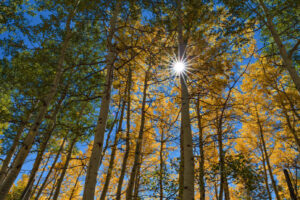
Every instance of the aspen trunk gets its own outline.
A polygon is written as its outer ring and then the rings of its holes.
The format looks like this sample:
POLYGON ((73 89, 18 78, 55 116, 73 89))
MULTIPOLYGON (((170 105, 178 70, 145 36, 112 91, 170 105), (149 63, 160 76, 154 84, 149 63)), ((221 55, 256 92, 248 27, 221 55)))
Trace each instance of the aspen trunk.
POLYGON ((28 200, 30 196, 31 192, 30 192, 32 188, 35 178, 35 177, 40 165, 49 140, 51 135, 51 133, 53 130, 54 129, 50 130, 45 135, 43 141, 40 146, 40 149, 36 158, 32 169, 30 174, 28 182, 21 196, 21 199, 24 200, 28 200))
POLYGON ((227 177, 225 177, 225 183, 224 188, 225 196, 225 200, 230 200, 229 185, 228 184, 227 177))
MULTIPOLYGON (((75 137, 71 140, 69 148, 67 153, 67 157, 61 174, 58 180, 58 181, 54 195, 53 200, 57 200, 60 192, 60 189, 64 179, 64 177, 67 171, 69 163, 70 162, 73 149, 77 141, 80 137, 81 135, 77 132, 75 132, 75 137)), ((79 115, 77 119, 77 124, 78 124, 88 103, 87 101, 82 107, 79 113, 79 115)), ((66 137, 68 137, 67 134, 66 137)))
POLYGON ((84 170, 84 165, 80 171, 79 175, 77 177, 73 188, 71 194, 69 198, 69 200, 72 200, 76 189, 77 185, 79 181, 79 179, 81 175, 84 170))
POLYGON ((121 199, 121 195, 123 182, 125 175, 127 164, 130 148, 130 108, 131 102, 130 104, 131 99, 130 95, 131 85, 131 80, 132 72, 130 67, 128 72, 127 93, 127 110, 126 135, 126 147, 125 152, 122 163, 120 178, 119 178, 117 190, 116 196, 116 200, 120 200, 121 199))
POLYGON ((18 131, 17 132, 16 136, 14 138, 13 143, 8 152, 2 164, 2 166, 0 172, 0 185, 1 185, 8 171, 9 163, 10 163, 13 156, 16 150, 19 145, 19 142, 22 134, 31 116, 32 112, 31 112, 29 113, 28 113, 24 120, 21 124, 18 131))
POLYGON ((122 130, 122 126, 124 113, 125 107, 125 102, 123 102, 121 112, 121 114, 117 130, 115 136, 114 143, 113 143, 111 155, 109 165, 105 182, 100 198, 100 200, 105 200, 106 195, 107 193, 111 178, 114 165, 115 157, 117 150, 117 146, 120 136, 120 134, 122 130))
POLYGON ((216 182, 214 182, 214 192, 216 199, 217 200, 219 199, 218 194, 218 188, 216 182))
POLYGON ((268 178, 266 166, 264 152, 261 144, 260 146, 260 150, 262 155, 262 159, 264 174, 264 176, 266 188, 268 195, 269 200, 272 200, 271 192, 270 191, 268 182, 268 178))
POLYGON ((282 105, 282 110, 285 116, 286 122, 288 126, 289 129, 294 137, 296 143, 298 147, 298 151, 300 152, 300 140, 295 129, 292 126, 290 118, 288 114, 288 112, 285 107, 284 104, 280 98, 281 107, 282 105))
POLYGON ((118 0, 113 12, 110 22, 110 29, 107 41, 108 41, 107 46, 108 51, 107 60, 107 73, 106 77, 105 86, 106 86, 104 96, 103 95, 101 105, 100 112, 95 131, 94 144, 93 142, 92 153, 89 162, 84 187, 83 200, 94 200, 95 189, 97 178, 100 160, 100 158, 102 151, 103 142, 106 126, 108 115, 111 96, 111 88, 113 79, 113 75, 115 55, 114 48, 112 44, 113 36, 116 29, 117 15, 118 17, 121 7, 121 2, 122 1, 118 0))
POLYGON ((222 131, 218 130, 218 139, 219 155, 219 159, 220 165, 219 163, 220 169, 220 183, 219 196, 219 200, 223 200, 223 196, 225 180, 224 167, 224 157, 223 144, 222 131))
POLYGON ((138 138, 136 142, 136 146, 135 153, 134 162, 130 176, 126 193, 126 200, 132 200, 133 198, 133 192, 135 179, 137 178, 138 167, 139 165, 141 154, 143 137, 144 133, 145 116, 146 110, 145 108, 146 106, 147 91, 148 85, 149 74, 150 66, 149 69, 146 71, 145 76, 143 92, 142 106, 141 111, 141 121, 138 138))
POLYGON ((184 167, 183 172, 183 185, 184 183, 183 192, 183 199, 194 199, 194 162, 193 147, 191 129, 190 124, 189 103, 189 96, 187 87, 185 79, 182 75, 180 78, 181 82, 181 98, 182 102, 181 117, 181 123, 183 135, 183 156, 184 167))
POLYGON ((115 125, 116 124, 119 113, 119 111, 118 111, 113 122, 111 127, 106 137, 105 145, 103 149, 102 153, 100 157, 99 167, 101 167, 103 159, 110 144, 110 140, 111 134, 115 125))
POLYGON ((70 81, 65 87, 64 90, 64 92, 58 101, 54 111, 51 117, 52 122, 51 120, 49 127, 50 127, 48 131, 44 134, 43 135, 43 140, 41 144, 40 145, 40 149, 36 158, 32 169, 30 175, 28 182, 21 196, 21 199, 23 200, 27 200, 30 198, 31 192, 30 192, 32 188, 34 183, 34 179, 37 172, 41 163, 43 156, 43 155, 45 151, 49 140, 56 126, 56 118, 59 111, 63 102, 64 101, 67 94, 67 90, 69 86, 70 81))
POLYGON ((159 180, 160 196, 160 200, 163 200, 164 196, 163 189, 163 182, 164 174, 163 176, 164 170, 164 158, 163 160, 164 153, 163 155, 164 149, 164 142, 165 144, 164 137, 164 129, 162 128, 161 136, 160 141, 161 142, 160 145, 160 171, 159 175, 160 179, 159 180))
MULTIPOLYGON (((193 146, 191 129, 190 124, 189 101, 189 95, 185 75, 181 73, 180 77, 181 89, 181 129, 183 138, 180 139, 183 140, 183 158, 180 159, 183 160, 183 170, 181 170, 183 181, 179 182, 184 184, 180 187, 183 189, 182 196, 182 200, 194 200, 194 163, 193 146)), ((185 57, 184 53, 186 45, 183 38, 182 21, 183 20, 181 8, 181 0, 177 0, 178 30, 178 46, 179 44, 178 52, 178 56, 181 61, 185 57)))
POLYGON ((201 124, 202 117, 200 113, 200 95, 198 95, 198 97, 196 105, 197 118, 198 122, 199 136, 199 148, 200 152, 199 169, 199 182, 200 196, 200 200, 205 200, 205 185, 204 168, 204 161, 205 163, 204 156, 204 148, 203 133, 202 122, 201 124))
POLYGON ((270 177, 272 184, 276 197, 277 200, 281 200, 276 183, 275 179, 274 178, 271 166, 269 159, 269 157, 266 146, 264 137, 264 133, 263 129, 258 113, 257 109, 256 111, 257 119, 257 123, 259 127, 260 138, 262 143, 263 153, 264 151, 265 158, 267 165, 270 177))
POLYGON ((227 179, 227 175, 225 169, 225 153, 223 149, 223 120, 225 113, 227 104, 229 100, 231 92, 233 87, 231 87, 221 110, 220 116, 217 110, 217 113, 216 111, 217 121, 217 136, 219 152, 219 157, 220 177, 220 181, 219 200, 222 200, 223 198, 223 193, 225 194, 225 198, 226 200, 229 199, 229 188, 226 188, 226 183, 228 187, 227 179))
POLYGON ((35 194, 35 192, 40 182, 47 167, 49 161, 51 157, 50 155, 49 155, 47 160, 39 177, 37 182, 35 186, 31 192, 30 197, 35 194))
POLYGON ((53 193, 56 187, 57 181, 57 176, 59 175, 59 171, 56 171, 54 175, 54 183, 51 189, 51 191, 49 195, 48 200, 51 200, 52 198, 53 193))
POLYGON ((65 92, 59 100, 53 114, 52 115, 51 119, 52 121, 49 126, 51 128, 44 134, 43 135, 43 140, 41 144, 40 145, 40 149, 36 158, 32 169, 30 175, 28 182, 21 196, 21 200, 25 200, 29 199, 31 193, 30 191, 32 188, 34 181, 34 179, 38 170, 43 157, 44 153, 46 149, 47 145, 52 133, 54 130, 56 126, 56 117, 60 109, 61 105, 65 98, 67 93, 65 90, 65 92))
POLYGON ((37 194, 35 198, 35 200, 39 200, 39 198, 46 185, 49 178, 53 170, 54 169, 60 155, 64 147, 65 142, 66 138, 66 136, 63 140, 61 145, 55 157, 53 162, 45 179, 42 185, 39 189, 37 194))
POLYGON ((70 26, 72 15, 73 17, 73 11, 72 14, 70 13, 67 20, 66 27, 66 34, 62 46, 58 63, 58 65, 55 77, 53 81, 53 84, 47 96, 44 100, 40 108, 37 116, 33 124, 30 129, 28 134, 24 140, 23 144, 21 148, 15 158, 11 167, 11 169, 7 175, 0 188, 0 200, 4 200, 7 194, 12 186, 18 175, 21 169, 23 164, 31 149, 33 144, 39 128, 45 116, 49 106, 56 94, 63 72, 63 65, 65 57, 66 50, 68 46, 69 40, 70 42, 71 32, 70 26))
POLYGON ((135 181, 134 188, 134 193, 133 198, 134 200, 138 200, 141 198, 138 198, 139 189, 140 181, 140 171, 141 169, 142 157, 140 161, 139 160, 140 165, 139 163, 138 168, 135 181))
POLYGON ((184 178, 184 159, 183 161, 184 155, 184 147, 183 140, 184 138, 182 128, 181 126, 180 131, 180 155, 179 172, 179 194, 178 199, 181 200, 182 200, 183 196, 184 178))
POLYGON ((74 139, 73 139, 68 150, 67 157, 65 163, 63 167, 62 172, 57 182, 57 184, 53 198, 53 200, 57 200, 59 195, 61 186, 69 164, 71 157, 74 146, 76 143, 78 136, 74 139))
POLYGON ((273 22, 272 15, 271 17, 268 9, 262 0, 259 0, 260 5, 262 8, 265 14, 266 18, 266 25, 270 32, 279 50, 280 55, 282 58, 285 67, 289 73, 299 93, 300 91, 300 78, 296 69, 293 65, 291 51, 289 54, 285 46, 280 38, 278 31, 277 31, 273 22))

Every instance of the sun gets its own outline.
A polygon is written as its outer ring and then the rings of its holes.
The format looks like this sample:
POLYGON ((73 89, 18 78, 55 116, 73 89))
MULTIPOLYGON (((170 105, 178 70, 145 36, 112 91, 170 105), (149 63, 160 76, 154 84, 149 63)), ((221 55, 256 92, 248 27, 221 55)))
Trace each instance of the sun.
POLYGON ((179 58, 173 58, 171 64, 171 68, 173 72, 176 76, 179 76, 183 74, 186 74, 187 70, 187 62, 186 64, 185 60, 177 59, 179 58))
POLYGON ((186 66, 184 62, 180 61, 178 61, 173 64, 173 69, 175 72, 175 73, 179 74, 185 71, 186 66))

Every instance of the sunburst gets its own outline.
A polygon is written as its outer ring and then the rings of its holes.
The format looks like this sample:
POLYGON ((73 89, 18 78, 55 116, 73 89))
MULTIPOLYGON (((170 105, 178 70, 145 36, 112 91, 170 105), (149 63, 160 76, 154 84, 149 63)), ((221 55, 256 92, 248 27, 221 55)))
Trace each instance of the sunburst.
POLYGON ((175 56, 171 58, 171 70, 173 74, 177 76, 181 76, 186 74, 188 70, 188 64, 186 60, 186 59, 183 58, 183 59, 178 58, 175 56))

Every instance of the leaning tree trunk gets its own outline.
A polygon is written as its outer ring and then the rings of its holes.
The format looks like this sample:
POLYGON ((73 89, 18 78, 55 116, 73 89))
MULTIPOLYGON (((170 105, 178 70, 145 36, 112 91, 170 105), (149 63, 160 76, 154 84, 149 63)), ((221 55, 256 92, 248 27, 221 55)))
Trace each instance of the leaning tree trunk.
POLYGON ((107 193, 111 178, 114 165, 115 157, 117 151, 117 147, 120 136, 120 134, 122 130, 122 126, 124 113, 125 107, 125 101, 123 101, 122 105, 120 118, 117 130, 116 131, 114 142, 112 147, 110 160, 108 169, 106 177, 104 186, 103 187, 102 194, 101 192, 100 200, 105 200, 106 195, 107 193))
POLYGON ((223 147, 222 126, 222 114, 219 121, 218 119, 218 125, 217 136, 219 152, 219 158, 220 176, 220 183, 219 196, 219 200, 223 200, 223 196, 225 183, 225 163, 224 156, 225 158, 223 147))
MULTIPOLYGON (((61 186, 63 182, 65 174, 66 174, 69 163, 70 162, 73 149, 76 143, 80 137, 81 135, 80 133, 76 131, 74 134, 75 134, 74 138, 72 138, 68 151, 66 160, 61 174, 58 180, 58 181, 54 195, 53 200, 57 200, 59 195, 61 186)), ((84 110, 88 104, 88 102, 84 102, 86 103, 81 107, 80 113, 79 111, 79 116, 77 118, 77 126, 80 121, 82 116, 83 116, 84 112, 84 110)), ((67 135, 66 136, 67 138, 67 135)))
POLYGON ((107 60, 107 72, 105 84, 106 88, 105 87, 105 92, 102 98, 100 112, 95 131, 94 143, 93 144, 92 151, 88 166, 87 171, 84 188, 83 200, 93 200, 94 198, 96 184, 99 166, 100 158, 102 151, 103 142, 106 126, 108 115, 111 96, 111 88, 113 79, 113 75, 115 55, 115 50, 112 44, 114 33, 116 29, 117 16, 119 15, 121 5, 121 1, 118 0, 116 5, 113 11, 112 17, 110 21, 110 29, 107 41, 108 41, 107 46, 108 51, 107 60))
POLYGON ((102 151, 100 158, 99 167, 101 167, 104 156, 105 158, 106 152, 107 150, 110 145, 110 142, 111 134, 114 128, 118 118, 120 107, 119 105, 119 109, 115 115, 115 118, 108 133, 107 134, 105 142, 105 145, 102 151))
POLYGON ((44 189, 51 174, 53 170, 54 169, 60 155, 64 147, 65 142, 66 140, 66 136, 63 140, 61 145, 55 157, 53 162, 45 179, 43 183, 39 189, 37 194, 35 198, 35 200, 39 200, 39 198, 42 193, 42 192, 44 189))
POLYGON ((200 113, 200 95, 198 95, 198 97, 196 105, 197 118, 198 122, 199 136, 199 148, 200 152, 199 169, 199 182, 200 196, 200 200, 205 200, 205 185, 204 168, 204 161, 205 163, 204 154, 204 144, 203 133, 202 122, 202 117, 200 113))
POLYGON ((36 174, 39 168, 41 161, 42 163, 43 156, 47 146, 49 140, 51 135, 51 133, 53 130, 51 126, 51 130, 47 131, 47 133, 45 133, 43 140, 40 146, 40 149, 33 165, 33 167, 30 174, 29 179, 25 188, 21 196, 21 199, 24 200, 28 200, 30 196, 32 187, 35 179, 36 174))
POLYGON ((72 17, 74 13, 73 12, 69 14, 66 24, 66 32, 64 40, 62 44, 59 61, 58 60, 58 65, 54 80, 51 88, 48 95, 44 100, 40 108, 37 116, 33 124, 30 129, 28 134, 24 140, 21 148, 15 158, 11 167, 11 169, 7 175, 0 188, 0 200, 4 200, 17 177, 21 169, 23 164, 31 149, 33 144, 39 128, 45 116, 49 106, 56 94, 63 72, 63 62, 64 64, 66 50, 71 37, 71 32, 70 25, 72 17))
POLYGON ((74 196, 76 188, 79 182, 79 179, 81 175, 84 170, 84 166, 83 166, 79 173, 79 174, 76 179, 75 183, 70 195, 69 200, 72 200, 74 196))
MULTIPOLYGON (((263 16, 259 15, 263 21, 265 21, 265 23, 271 34, 279 50, 280 56, 281 56, 284 63, 284 67, 286 68, 290 75, 299 93, 300 93, 300 78, 296 69, 293 65, 292 57, 293 51, 295 51, 297 49, 297 46, 295 46, 296 48, 291 49, 291 50, 292 51, 288 52, 285 46, 280 38, 280 36, 274 25, 272 17, 270 12, 262 0, 259 0, 259 3, 262 8, 264 12, 266 17, 266 22, 262 17, 263 16)), ((299 41, 298 42, 296 45, 298 45, 299 41)))
POLYGON ((45 172, 49 161, 51 157, 50 155, 49 155, 46 162, 45 163, 41 173, 39 176, 38 180, 36 184, 31 192, 30 197, 34 194, 43 176, 44 172, 45 172))
POLYGON ((138 167, 136 176, 134 186, 134 191, 133 200, 139 200, 140 198, 138 196, 140 184, 141 174, 140 176, 141 170, 142 156, 141 159, 140 159, 138 167))
POLYGON ((281 200, 276 183, 275 179, 274 178, 271 166, 269 159, 269 157, 266 146, 264 137, 264 133, 263 129, 258 113, 258 112, 256 109, 257 122, 259 129, 260 137, 262 145, 263 153, 264 151, 265 158, 267 165, 270 177, 272 184, 276 197, 277 200, 281 200))
POLYGON ((53 199, 52 198, 52 196, 56 187, 57 181, 57 176, 59 175, 59 171, 56 171, 54 175, 54 181, 53 179, 54 182, 51 189, 48 199, 49 200, 53 199))
POLYGON ((149 75, 150 67, 152 66, 150 66, 145 73, 145 78, 144 82, 143 95, 141 113, 141 121, 138 138, 136 142, 136 147, 135 152, 134 163, 131 172, 127 188, 126 195, 126 200, 132 200, 133 198, 133 192, 135 180, 137 177, 138 166, 140 161, 142 145, 143 138, 144 132, 145 118, 146 108, 145 110, 146 105, 147 93, 149 75))
POLYGON ((285 119, 289 129, 294 137, 295 141, 296 145, 297 143, 298 148, 297 148, 300 153, 300 140, 296 131, 294 127, 292 126, 290 118, 288 114, 288 112, 284 105, 283 101, 280 98, 280 102, 282 107, 283 114, 284 112, 285 119))
POLYGON ((230 200, 229 183, 228 185, 228 183, 227 176, 225 179, 224 191, 225 195, 225 200, 230 200))
POLYGON ((53 200, 57 200, 59 195, 61 186, 69 164, 71 157, 74 146, 76 143, 78 136, 77 134, 76 138, 74 138, 71 142, 70 147, 69 147, 66 160, 62 170, 62 172, 57 182, 57 183, 55 191, 53 198, 53 200))
POLYGON ((162 129, 160 141, 160 165, 159 180, 160 196, 160 200, 163 200, 164 198, 163 186, 164 172, 164 157, 163 159, 164 153, 165 140, 164 137, 164 129, 162 126, 162 129))
POLYGON ((266 188, 268 195, 269 200, 272 200, 271 192, 270 191, 268 182, 268 178, 265 159, 263 148, 262 145, 259 145, 262 157, 263 168, 264 176, 264 177, 266 188))
MULTIPOLYGON (((182 73, 180 75, 181 91, 181 127, 182 135, 181 140, 183 140, 183 148, 182 152, 183 154, 181 159, 183 162, 183 169, 179 172, 184 174, 180 176, 184 179, 179 183, 184 184, 180 187, 182 190, 182 200, 194 200, 194 164, 193 145, 191 129, 190 124, 189 101, 189 95, 186 80, 187 77, 182 73)), ((181 0, 177 0, 178 30, 178 46, 179 44, 178 53, 178 59, 183 60, 185 56, 184 53, 186 46, 183 38, 182 21, 183 20, 181 6, 181 0)))
POLYGON ((117 191, 116 196, 116 200, 120 200, 121 199, 121 195, 123 182, 125 175, 127 163, 128 158, 130 149, 130 104, 131 99, 130 96, 131 84, 131 80, 132 72, 130 66, 129 69, 128 73, 127 90, 127 109, 126 134, 126 146, 125 153, 124 155, 122 164, 120 177, 118 183, 117 191))
MULTIPOLYGON (((30 175, 28 182, 21 196, 21 198, 22 200, 26 200, 30 198, 31 191, 34 181, 34 179, 38 170, 43 157, 44 153, 46 149, 47 145, 52 133, 54 130, 56 126, 56 118, 59 111, 61 107, 61 105, 65 98, 67 93, 67 90, 66 90, 65 91, 59 100, 55 109, 52 115, 51 119, 52 121, 49 126, 50 127, 48 131, 44 134, 43 135, 43 140, 41 144, 40 145, 40 149, 36 158, 32 169, 30 175)), ((66 86, 66 88, 67 89, 68 86, 66 86)))
POLYGON ((13 143, 8 152, 2 164, 0 172, 0 185, 1 185, 8 171, 7 171, 12 158, 19 144, 21 136, 30 118, 33 111, 32 111, 25 115, 25 120, 21 122, 21 126, 20 126, 18 131, 17 132, 16 136, 14 138, 13 143))

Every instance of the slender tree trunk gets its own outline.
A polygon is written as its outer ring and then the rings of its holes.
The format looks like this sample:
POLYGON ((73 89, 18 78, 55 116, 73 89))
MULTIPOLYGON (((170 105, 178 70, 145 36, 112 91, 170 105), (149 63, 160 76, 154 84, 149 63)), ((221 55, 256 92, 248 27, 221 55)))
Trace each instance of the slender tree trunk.
POLYGON ((227 96, 225 101, 221 110, 220 117, 217 110, 216 116, 217 114, 217 136, 219 151, 219 157, 220 177, 220 185, 219 196, 219 200, 222 200, 223 198, 223 193, 225 194, 225 198, 226 200, 229 199, 229 187, 227 192, 226 190, 227 174, 225 170, 225 153, 223 149, 223 120, 225 113, 227 104, 229 100, 230 96, 232 90, 234 85, 230 88, 230 89, 227 96))
MULTIPOLYGON (((182 136, 181 140, 183 140, 183 158, 180 159, 183 160, 183 170, 180 172, 183 173, 183 186, 180 187, 183 189, 182 196, 182 200, 194 200, 194 163, 193 146, 191 129, 190 124, 189 101, 189 95, 186 80, 185 74, 180 74, 181 92, 181 102, 182 106, 181 111, 181 124, 182 136)), ((178 53, 178 59, 183 60, 185 56, 184 53, 186 46, 183 37, 182 22, 183 24, 183 16, 181 8, 182 6, 181 0, 177 0, 178 30, 178 46, 179 44, 178 53)))
POLYGON ((182 127, 180 129, 180 155, 179 172, 179 194, 178 199, 181 200, 182 200, 183 196, 184 178, 184 148, 183 140, 184 138, 182 127))
POLYGON ((160 196, 160 200, 163 200, 164 196, 163 187, 164 171, 164 158, 163 160, 164 152, 164 147, 165 143, 164 136, 164 129, 162 128, 161 136, 160 141, 161 142, 160 145, 160 167, 159 180, 160 196))
POLYGON ((297 196, 294 191, 293 185, 290 178, 289 173, 287 169, 284 169, 284 173, 288 187, 290 194, 291 199, 293 200, 297 200, 297 196))
POLYGON ((103 159, 109 146, 110 146, 110 140, 111 134, 116 123, 118 118, 119 113, 119 109, 118 112, 116 114, 115 118, 109 131, 106 137, 105 145, 101 154, 100 158, 99 167, 101 167, 103 159))
POLYGON ((53 198, 53 200, 57 200, 59 195, 61 186, 69 164, 71 157, 74 146, 76 143, 78 136, 76 136, 76 138, 72 140, 72 141, 68 150, 67 157, 65 163, 63 167, 62 172, 58 180, 55 192, 53 198))
MULTIPOLYGON (((75 134, 74 138, 72 138, 70 143, 69 146, 69 148, 67 154, 66 160, 64 165, 63 168, 62 172, 58 180, 58 181, 54 195, 53 200, 57 200, 59 195, 61 186, 63 182, 65 174, 66 174, 70 160, 71 160, 72 152, 76 143, 80 137, 81 135, 77 131, 73 134, 75 134)), ((89 102, 85 102, 85 103, 81 108, 79 114, 79 115, 76 121, 77 121, 76 126, 78 126, 79 122, 88 103, 89 102)), ((72 137, 72 135, 70 136, 72 137)))
POLYGON ((40 149, 36 158, 32 169, 30 174, 29 179, 25 188, 21 196, 21 199, 24 200, 28 200, 30 196, 31 192, 30 192, 32 188, 35 178, 37 172, 39 168, 41 162, 43 158, 44 153, 46 149, 48 141, 49 141, 51 134, 51 133, 53 130, 54 129, 50 130, 45 135, 43 141, 40 146, 40 149))
POLYGON ((214 189, 216 200, 218 200, 219 199, 218 194, 218 187, 215 181, 214 184, 214 189))
POLYGON ((296 143, 298 147, 298 151, 300 151, 300 140, 295 129, 292 126, 290 118, 288 114, 288 112, 285 107, 282 101, 283 100, 279 100, 281 101, 281 105, 282 107, 283 113, 285 116, 286 122, 293 136, 294 136, 295 142, 296 143))
MULTIPOLYGON (((296 130, 292 126, 290 118, 288 114, 288 110, 286 108, 284 104, 284 102, 282 98, 279 98, 282 110, 286 120, 286 122, 293 136, 298 147, 297 150, 300 151, 300 143, 299 134, 297 134, 296 130)), ((299 115, 295 109, 293 104, 291 100, 287 94, 286 93, 283 86, 281 86, 282 90, 281 91, 277 85, 274 87, 273 87, 278 93, 282 93, 284 95, 288 102, 292 111, 296 117, 300 120, 300 116, 299 115)))
POLYGON ((199 105, 200 99, 200 95, 198 95, 198 97, 196 105, 197 118, 198 122, 199 136, 199 147, 200 153, 199 170, 199 180, 200 196, 200 200, 205 200, 205 185, 204 168, 204 161, 205 163, 204 156, 204 148, 203 133, 202 122, 201 124, 202 117, 200 113, 200 103, 199 105))
POLYGON ((34 181, 34 179, 38 170, 43 157, 44 153, 46 149, 47 145, 52 133, 54 130, 56 126, 56 117, 60 109, 61 105, 65 98, 67 93, 67 90, 65 90, 64 94, 62 96, 59 100, 53 114, 52 115, 52 121, 49 126, 51 128, 44 134, 43 135, 43 140, 41 144, 40 145, 40 149, 36 158, 32 169, 30 175, 28 182, 21 196, 21 199, 24 200, 28 200, 30 196, 31 192, 30 191, 32 188, 34 181))
MULTIPOLYGON (((299 179, 295 178, 295 182, 294 187, 296 188, 294 188, 296 195, 297 198, 298 196, 298 180, 299 179)), ((298 177, 298 171, 297 160, 298 160, 300 159, 296 159, 295 162, 295 177, 298 177)))
POLYGON ((74 186, 70 195, 70 196, 69 200, 72 200, 75 193, 76 188, 79 181, 79 179, 81 175, 84 170, 84 166, 83 165, 82 169, 81 169, 79 174, 76 179, 74 186))
POLYGON ((30 193, 30 197, 35 194, 35 192, 40 182, 47 167, 49 161, 51 157, 50 155, 49 155, 45 164, 41 173, 35 186, 31 192, 30 193))
POLYGON ((230 195, 228 181, 226 176, 225 178, 224 190, 225 194, 225 200, 230 200, 230 195))
POLYGON ((48 200, 51 200, 52 198, 52 196, 56 187, 57 181, 58 181, 57 178, 59 174, 59 171, 56 171, 54 175, 54 180, 53 187, 52 185, 51 191, 49 195, 48 200))
POLYGON ((268 194, 269 200, 272 200, 271 192, 270 191, 268 182, 268 178, 266 166, 264 152, 261 144, 260 146, 260 150, 262 155, 262 159, 264 174, 265 183, 267 192, 268 194))
POLYGON ((274 178, 271 166, 269 159, 269 158, 266 146, 264 137, 264 133, 262 125, 260 121, 259 114, 258 116, 258 111, 256 110, 257 119, 257 123, 259 127, 260 137, 261 137, 262 147, 264 152, 265 158, 267 165, 268 169, 272 184, 276 197, 277 200, 281 200, 276 183, 276 182, 274 178))
POLYGON ((142 146, 143 137, 144 133, 145 118, 146 108, 145 110, 146 105, 147 93, 148 83, 150 67, 149 67, 145 73, 145 78, 144 82, 143 95, 142 105, 141 112, 141 121, 138 138, 136 142, 136 146, 135 153, 134 162, 130 176, 126 193, 126 200, 131 200, 133 199, 133 195, 132 195, 134 187, 134 183, 137 175, 138 167, 140 161, 142 146))
POLYGON ((56 107, 55 108, 51 117, 52 122, 51 120, 49 127, 50 127, 48 131, 44 134, 43 135, 43 140, 41 144, 40 145, 40 149, 36 158, 32 169, 30 175, 28 182, 21 196, 21 199, 23 200, 27 200, 30 198, 31 192, 29 192, 32 188, 34 183, 34 179, 37 172, 39 168, 41 162, 49 140, 52 134, 55 129, 56 125, 57 115, 59 112, 62 104, 66 97, 67 93, 70 84, 70 80, 66 86, 65 85, 64 91, 57 103, 56 107))
POLYGON ((47 145, 52 133, 54 130, 56 126, 56 117, 60 109, 62 103, 66 96, 66 92, 67 94, 66 90, 65 92, 62 96, 58 102, 54 112, 52 116, 52 122, 49 127, 50 127, 50 130, 49 130, 43 135, 44 137, 42 142, 40 146, 40 149, 37 156, 32 169, 30 175, 28 182, 21 196, 21 199, 23 200, 27 200, 31 197, 29 196, 33 193, 30 192, 32 188, 34 183, 34 179, 38 170, 43 157, 44 153, 46 149, 47 145))
POLYGON ((141 169, 142 157, 141 160, 138 162, 141 164, 139 164, 135 180, 134 189, 134 193, 133 198, 134 200, 138 200, 139 199, 138 197, 140 182, 140 177, 141 179, 140 175, 140 171, 141 169))
POLYGON ((116 29, 117 15, 118 17, 121 7, 121 2, 122 1, 118 0, 113 12, 110 22, 110 29, 109 34, 107 40, 107 47, 108 51, 107 60, 107 72, 105 85, 106 85, 105 91, 104 95, 102 99, 99 117, 97 123, 92 151, 87 170, 83 196, 83 200, 94 200, 95 189, 97 180, 98 171, 100 162, 100 158, 102 151, 103 142, 106 126, 111 96, 111 88, 113 79, 113 75, 115 55, 115 50, 112 44, 113 36, 116 29))
MULTIPOLYGON (((262 8, 265 14, 266 20, 266 25, 270 32, 279 50, 279 52, 283 60, 285 68, 286 68, 290 75, 295 85, 299 93, 300 91, 300 78, 296 69, 293 65, 292 58, 292 52, 288 53, 284 44, 283 44, 279 34, 274 25, 272 17, 268 9, 265 5, 263 1, 264 0, 259 0, 260 5, 262 8)), ((265 21, 264 18, 263 21, 265 21)))
POLYGON ((2 164, 2 166, 0 172, 0 185, 1 185, 8 171, 7 172, 9 164, 10 163, 13 156, 16 150, 19 145, 19 142, 22 134, 31 116, 32 112, 29 112, 26 116, 24 121, 22 121, 18 131, 17 132, 16 136, 14 138, 13 143, 8 152, 2 164))
POLYGON ((63 140, 59 150, 58 151, 51 166, 47 175, 42 185, 39 189, 37 194, 35 198, 35 200, 39 200, 39 198, 46 185, 49 178, 53 170, 54 169, 60 155, 64 147, 65 142, 66 138, 66 136, 63 140))
POLYGON ((128 74, 128 78, 127 87, 128 85, 127 92, 127 115, 126 130, 126 146, 125 153, 123 159, 121 170, 121 172, 118 184, 116 196, 116 200, 120 200, 121 199, 121 195, 123 182, 125 175, 127 164, 130 148, 130 108, 131 102, 130 104, 131 99, 130 95, 131 85, 131 80, 132 72, 130 66, 129 68, 128 74))
POLYGON ((105 200, 106 195, 107 193, 111 178, 113 169, 114 167, 115 156, 117 151, 117 147, 120 136, 120 134, 122 130, 123 119, 125 107, 125 100, 122 105, 121 114, 118 127, 115 136, 114 143, 113 143, 111 155, 109 165, 105 182, 100 198, 100 200, 105 200))
POLYGON ((47 96, 44 100, 41 106, 37 116, 33 124, 30 129, 28 134, 24 140, 21 148, 15 158, 11 167, 11 169, 7 175, 0 188, 0 200, 4 200, 7 194, 12 186, 18 175, 21 169, 23 164, 31 149, 33 144, 39 128, 46 114, 48 107, 56 95, 59 84, 62 77, 63 71, 63 65, 65 58, 65 54, 71 37, 71 33, 70 24, 74 13, 73 12, 69 14, 66 24, 66 32, 64 40, 62 44, 59 61, 58 60, 58 65, 54 80, 53 79, 53 84, 47 96))
POLYGON ((219 200, 223 200, 223 196, 225 180, 224 167, 225 169, 224 157, 223 144, 222 131, 221 129, 220 131, 218 127, 218 133, 217 134, 219 151, 219 155, 220 177, 220 183, 219 196, 219 200))

